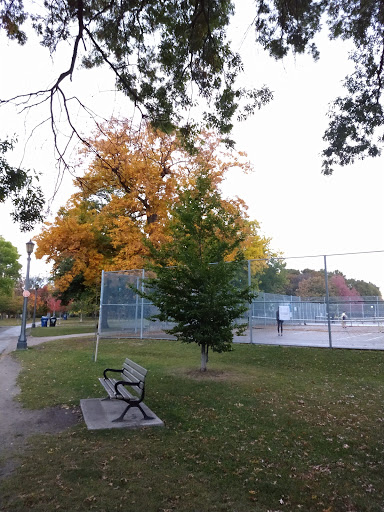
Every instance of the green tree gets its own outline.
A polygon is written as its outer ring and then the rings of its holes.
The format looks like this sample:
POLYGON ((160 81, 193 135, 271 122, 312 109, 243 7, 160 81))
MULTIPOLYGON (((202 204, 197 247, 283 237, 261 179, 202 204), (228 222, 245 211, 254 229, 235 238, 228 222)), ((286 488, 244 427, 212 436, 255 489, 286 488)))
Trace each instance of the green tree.
MULTIPOLYGON (((96 0, 89 2, 82 0, 46 2, 34 13, 34 4, 30 2, 26 12, 22 0, 0 0, 0 26, 9 38, 26 45, 27 37, 21 26, 29 18, 43 45, 54 55, 61 42, 69 44, 73 51, 67 66, 60 72, 51 87, 10 99, 22 106, 46 103, 53 118, 55 100, 60 103, 59 115, 64 111, 73 133, 79 134, 70 115, 70 103, 65 90, 65 81, 73 80, 79 62, 87 69, 103 65, 115 76, 116 85, 153 124, 167 131, 178 125, 186 136, 193 131, 193 123, 187 122, 182 126, 182 115, 196 104, 196 91, 207 104, 205 122, 225 134, 229 134, 234 117, 243 118, 272 97, 268 89, 248 91, 236 86, 236 80, 243 70, 240 56, 232 50, 227 34, 231 17, 240 0, 191 0, 187 1, 161 0, 147 0, 136 2, 96 0), (241 108, 242 99, 248 103, 241 108)), ((256 41, 276 59, 284 58, 292 49, 295 53, 309 52, 316 60, 320 57, 314 38, 327 25, 329 39, 349 40, 354 48, 350 55, 355 70, 345 80, 345 96, 336 99, 330 111, 330 124, 324 136, 327 146, 323 153, 323 173, 331 174, 335 164, 346 165, 361 157, 378 155, 382 146, 384 121, 382 95, 384 84, 384 9, 382 1, 372 0, 357 1, 345 0, 255 0, 255 12, 249 15, 254 21, 256 41)), ((51 124, 57 138, 56 124, 53 119, 51 124)), ((84 106, 80 100, 77 105, 84 106)))
POLYGON ((349 287, 356 289, 358 293, 362 296, 372 296, 381 298, 382 296, 380 289, 377 286, 370 282, 366 282, 362 280, 348 279, 346 279, 346 282, 349 287))
POLYGON ((259 289, 264 292, 280 294, 284 293, 286 287, 288 282, 287 275, 286 266, 285 262, 278 259, 271 258, 267 263, 267 267, 261 273, 259 277, 259 289))
MULTIPOLYGON (((54 84, 47 89, 18 97, 16 101, 27 102, 38 96, 38 103, 46 102, 53 118, 55 101, 59 102, 65 111, 72 131, 81 137, 70 117, 70 103, 66 97, 65 82, 73 79, 79 64, 88 69, 103 65, 114 75, 117 89, 123 92, 153 125, 167 132, 181 126, 182 133, 187 136, 194 131, 194 123, 180 123, 185 112, 196 106, 195 89, 206 104, 205 124, 227 135, 232 130, 232 120, 235 114, 245 117, 271 99, 271 93, 266 87, 259 90, 245 90, 236 84, 237 77, 242 70, 242 63, 239 55, 231 49, 226 32, 235 5, 229 0, 196 0, 177 2, 170 0, 148 0, 137 2, 95 0, 89 3, 83 0, 46 2, 34 13, 32 4, 26 12, 22 1, 0 0, 3 9, 0 13, 0 26, 8 36, 22 44, 27 43, 27 34, 21 30, 23 22, 30 18, 43 46, 47 47, 53 56, 61 42, 71 45, 72 53, 68 66, 58 76, 54 84)), ((56 126, 53 121, 52 128, 57 136, 56 126)))
POLYGON ((7 296, 11 297, 13 289, 20 276, 20 272, 22 265, 18 261, 20 256, 18 253, 16 248, 10 242, 3 240, 5 239, 0 235, 0 293, 7 296))
POLYGON ((167 331, 181 341, 187 343, 197 343, 201 350, 201 371, 206 371, 209 347, 215 352, 230 351, 233 338, 233 330, 242 333, 246 325, 239 323, 239 319, 247 310, 252 296, 248 287, 238 288, 236 284, 239 271, 243 266, 243 252, 240 248, 243 238, 239 225, 241 218, 240 212, 230 212, 224 208, 219 192, 213 189, 211 179, 204 173, 197 178, 195 187, 189 187, 181 193, 179 201, 171 209, 169 231, 170 241, 161 245, 148 242, 151 261, 147 267, 156 277, 146 279, 146 290, 144 294, 160 311, 153 318, 175 322, 175 326, 167 331), (226 262, 226 258, 235 253, 234 262, 226 262))
POLYGON ((37 184, 38 178, 37 174, 14 167, 9 164, 3 155, 14 148, 15 140, 7 140, 5 141, 0 141, 0 201, 1 203, 10 198, 14 209, 11 215, 14 221, 20 223, 20 227, 22 231, 27 231, 31 230, 36 222, 43 221, 42 210, 45 203, 42 190, 37 184))
POLYGON ((282 2, 278 0, 256 0, 257 15, 255 23, 256 33, 256 40, 264 46, 274 58, 280 59, 287 55, 290 50, 300 53, 309 52, 316 60, 321 56, 314 41, 316 35, 327 25, 329 38, 350 41, 354 48, 349 57, 354 65, 354 71, 344 80, 345 96, 336 98, 329 112, 330 124, 323 137, 328 146, 323 152, 323 174, 332 174, 335 164, 344 165, 350 164, 357 158, 379 155, 382 148, 384 116, 382 95, 384 86, 384 7, 382 2, 375 0, 354 1, 346 0, 307 0, 303 1, 289 0, 282 2))

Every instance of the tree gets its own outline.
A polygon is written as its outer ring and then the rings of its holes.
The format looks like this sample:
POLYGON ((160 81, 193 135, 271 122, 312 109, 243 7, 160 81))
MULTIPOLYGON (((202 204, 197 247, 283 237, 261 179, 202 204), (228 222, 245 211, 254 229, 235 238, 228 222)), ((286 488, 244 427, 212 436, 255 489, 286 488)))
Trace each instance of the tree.
POLYGON ((146 266, 155 276, 146 280, 144 296, 158 308, 159 313, 152 317, 164 321, 175 322, 175 326, 167 331, 180 341, 199 345, 201 350, 201 371, 206 371, 209 347, 215 352, 225 352, 231 349, 234 328, 240 334, 246 326, 239 323, 239 319, 247 310, 252 297, 250 290, 246 285, 240 288, 235 283, 244 258, 244 251, 240 248, 243 238, 240 212, 230 212, 224 208, 218 191, 214 189, 210 178, 204 171, 196 180, 195 186, 189 186, 181 193, 179 201, 170 209, 169 240, 162 244, 147 242, 150 253, 150 263, 146 266), (236 256, 232 263, 225 260, 235 252, 236 256))
POLYGON ((349 286, 346 281, 345 276, 340 273, 339 274, 333 275, 330 278, 331 286, 332 284, 336 296, 343 297, 359 297, 360 295, 358 291, 352 286, 349 286))
POLYGON ((319 52, 314 41, 315 35, 323 29, 323 22, 328 25, 330 39, 350 40, 354 48, 349 57, 354 64, 354 72, 346 78, 344 84, 346 95, 335 99, 329 113, 331 123, 323 136, 328 146, 323 152, 323 174, 332 174, 335 164, 346 165, 354 162, 356 158, 379 155, 382 149, 384 116, 382 97, 384 84, 384 10, 383 3, 376 0, 366 0, 359 2, 345 0, 305 1, 299 2, 292 0, 282 2, 278 0, 257 0, 256 39, 277 59, 283 58, 292 49, 297 53, 309 52, 315 59, 319 59, 319 52))
MULTIPOLYGON (((226 32, 234 7, 230 0, 195 0, 184 2, 146 0, 142 2, 104 1, 85 2, 84 0, 47 2, 38 12, 26 11, 21 1, 0 0, 4 10, 0 14, 0 26, 10 38, 21 44, 27 44, 27 34, 20 29, 29 16, 42 45, 48 48, 52 56, 62 42, 69 43, 72 50, 69 63, 51 87, 34 92, 29 91, 24 95, 11 99, 24 107, 45 102, 49 107, 56 142, 58 133, 55 120, 55 102, 59 105, 66 116, 72 132, 82 138, 72 119, 70 111, 71 99, 66 96, 65 82, 73 79, 79 64, 88 69, 103 65, 112 73, 116 82, 116 88, 124 93, 147 120, 168 133, 177 126, 186 137, 193 132, 195 123, 183 120, 184 113, 196 106, 195 89, 208 106, 204 117, 206 125, 227 135, 231 130, 234 113, 244 118, 270 99, 272 94, 265 88, 258 90, 245 90, 236 85, 236 79, 242 69, 242 63, 238 54, 232 51, 226 32), (245 100, 244 108, 240 108, 241 100, 245 100)), ((77 105, 87 110, 82 101, 78 100, 77 105)), ((57 147, 62 158, 64 153, 57 147)))
POLYGON ((10 198, 13 204, 14 210, 11 214, 14 221, 20 223, 20 227, 22 231, 27 231, 31 230, 36 222, 43 220, 42 211, 45 202, 41 188, 37 185, 38 179, 38 174, 27 171, 14 167, 9 164, 3 155, 14 148, 15 140, 9 140, 7 141, 0 141, 0 201, 1 203, 10 198))
MULTIPOLYGON (((143 233, 151 239, 161 242, 167 239, 165 231, 169 215, 169 207, 178 197, 178 188, 194 182, 201 169, 206 169, 212 180, 212 185, 216 190, 229 171, 236 167, 248 172, 250 168, 245 155, 226 149, 215 135, 205 133, 196 138, 195 146, 200 148, 198 152, 191 154, 184 149, 175 135, 168 135, 150 128, 136 130, 127 122, 113 120, 96 134, 91 143, 97 150, 97 155, 85 153, 88 169, 76 182, 80 190, 74 194, 65 207, 60 209, 53 224, 49 224, 36 239, 37 243, 36 258, 46 256, 48 262, 52 261, 55 286, 60 290, 60 297, 66 305, 71 300, 79 300, 81 295, 92 289, 96 294, 100 283, 101 269, 114 270, 142 268, 147 250, 142 241, 143 233)), ((244 247, 252 253, 262 257, 269 251, 270 240, 259 235, 257 222, 244 223, 244 247)), ((227 210, 242 211, 246 220, 246 207, 240 199, 222 201, 227 210)))
MULTIPOLYGON (((291 269, 287 269, 286 274, 288 282, 284 290, 285 294, 302 296, 303 297, 316 297, 325 295, 325 279, 323 270, 319 271, 308 269, 302 271, 291 269)), ((341 271, 337 270, 328 273, 329 295, 336 297, 347 297, 372 296, 381 296, 379 288, 371 283, 367 283, 361 280, 347 279, 341 271)))
POLYGON ((284 293, 285 288, 287 284, 287 272, 285 268, 286 264, 278 259, 271 258, 268 262, 267 266, 261 273, 259 279, 259 287, 263 292, 280 294, 284 293))
POLYGON ((348 287, 353 288, 357 291, 358 295, 363 296, 369 296, 382 298, 381 290, 377 286, 370 282, 369 283, 362 280, 346 279, 346 283, 348 287))
POLYGON ((18 261, 20 256, 18 253, 16 248, 9 242, 5 241, 1 235, 0 238, 0 293, 6 296, 11 296, 15 284, 20 277, 20 272, 22 265, 18 261))
MULTIPOLYGON (((325 280, 324 274, 320 272, 313 272, 313 275, 302 280, 300 282, 297 289, 297 295, 307 298, 314 297, 323 297, 326 295, 325 280)), ((330 282, 328 287, 330 295, 336 295, 335 291, 330 282)))
MULTIPOLYGON (((271 99, 272 95, 267 88, 249 91, 236 86, 236 80, 243 70, 240 56, 232 50, 227 37, 227 31, 236 3, 229 0, 194 0, 179 2, 170 0, 133 2, 99 0, 87 3, 83 0, 46 2, 37 12, 27 12, 21 0, 1 0, 0 26, 10 39, 26 45, 28 35, 21 29, 28 16, 42 43, 53 55, 61 43, 69 44, 72 50, 68 65, 59 75, 51 87, 3 101, 12 101, 25 108, 46 103, 49 107, 56 144, 58 139, 55 112, 64 113, 72 133, 82 138, 71 116, 71 102, 87 110, 81 99, 66 96, 65 83, 73 79, 79 62, 85 69, 103 65, 115 76, 116 87, 129 97, 145 118, 168 132, 178 125, 185 136, 193 133, 194 122, 183 120, 183 114, 196 106, 196 92, 207 107, 204 122, 224 134, 229 135, 234 117, 242 118, 271 99), (240 108, 240 103, 245 100, 249 103, 240 108)), ((384 71, 384 19, 382 2, 375 0, 356 2, 345 0, 304 1, 256 0, 254 19, 256 41, 276 59, 282 59, 291 50, 297 53, 309 52, 316 60, 320 56, 314 38, 327 23, 330 39, 349 40, 354 48, 350 56, 355 70, 345 81, 346 96, 336 99, 330 111, 330 124, 323 137, 328 146, 324 151, 323 173, 331 174, 335 164, 346 165, 358 158, 379 155, 382 142, 382 128, 384 120, 382 98, 384 71)), ((62 159, 65 150, 57 148, 62 159)))
POLYGON ((5 315, 12 316, 16 317, 17 315, 21 315, 23 307, 23 298, 21 294, 17 294, 13 291, 11 295, 5 295, 0 292, 0 310, 1 318, 5 313, 5 315))

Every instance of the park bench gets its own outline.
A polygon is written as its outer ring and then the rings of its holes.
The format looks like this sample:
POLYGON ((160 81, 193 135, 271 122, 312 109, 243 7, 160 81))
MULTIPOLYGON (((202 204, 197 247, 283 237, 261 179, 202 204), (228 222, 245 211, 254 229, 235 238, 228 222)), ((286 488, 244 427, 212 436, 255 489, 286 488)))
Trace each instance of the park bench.
POLYGON ((128 405, 121 415, 113 421, 115 422, 122 421, 126 413, 131 407, 135 407, 139 408, 143 415, 145 420, 153 419, 152 417, 148 416, 140 404, 144 400, 145 392, 145 379, 147 372, 147 370, 136 363, 127 358, 123 364, 122 369, 114 369, 108 368, 104 370, 104 377, 98 379, 108 394, 105 400, 112 399, 121 400, 127 403, 128 405), (109 372, 116 373, 120 373, 119 379, 112 378, 107 375, 109 372))

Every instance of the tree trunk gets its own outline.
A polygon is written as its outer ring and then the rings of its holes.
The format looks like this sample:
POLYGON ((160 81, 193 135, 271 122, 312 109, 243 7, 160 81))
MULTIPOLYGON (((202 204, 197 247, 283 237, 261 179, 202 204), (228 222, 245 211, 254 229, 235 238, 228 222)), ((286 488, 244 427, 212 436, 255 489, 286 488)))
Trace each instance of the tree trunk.
POLYGON ((207 363, 207 358, 208 346, 207 346, 204 344, 202 344, 201 347, 201 366, 200 371, 205 372, 207 369, 206 365, 207 363))

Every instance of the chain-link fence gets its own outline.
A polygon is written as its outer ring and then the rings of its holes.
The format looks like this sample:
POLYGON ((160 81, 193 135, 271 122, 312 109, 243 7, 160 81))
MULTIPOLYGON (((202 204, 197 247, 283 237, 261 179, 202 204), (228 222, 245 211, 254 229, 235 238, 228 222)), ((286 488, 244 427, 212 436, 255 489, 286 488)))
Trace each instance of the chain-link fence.
MULTIPOLYGON (((251 304, 253 324, 259 326, 276 324, 276 312, 280 306, 288 306, 290 313, 290 320, 286 322, 292 325, 299 324, 325 324, 328 320, 326 297, 302 297, 265 293, 261 291, 251 304)), ((375 322, 384 320, 384 303, 380 296, 331 297, 328 302, 331 323, 335 323, 342 318, 343 313, 345 313, 348 325, 375 322)))
MULTIPOLYGON (((240 287, 249 286, 257 291, 246 316, 242 319, 248 326, 243 336, 234 336, 234 342, 262 344, 281 344, 359 348, 384 348, 384 304, 381 295, 361 295, 356 288, 364 289, 362 282, 346 278, 333 264, 330 271, 329 258, 324 256, 315 258, 296 258, 294 262, 296 268, 292 269, 292 262, 278 258, 271 260, 249 260, 238 266, 236 284, 240 287), (277 337, 277 312, 283 307, 285 312, 282 336, 277 337), (258 290, 272 286, 290 288, 292 293, 268 293, 258 290), (338 295, 334 292, 341 290, 342 294, 338 295), (316 266, 319 270, 308 270, 316 266)), ((146 271, 142 270, 103 272, 102 276, 100 314, 98 332, 99 338, 111 338, 172 339, 165 331, 173 327, 171 323, 150 320, 157 311, 155 306, 139 295, 135 290, 144 290, 146 275, 146 271)))

